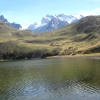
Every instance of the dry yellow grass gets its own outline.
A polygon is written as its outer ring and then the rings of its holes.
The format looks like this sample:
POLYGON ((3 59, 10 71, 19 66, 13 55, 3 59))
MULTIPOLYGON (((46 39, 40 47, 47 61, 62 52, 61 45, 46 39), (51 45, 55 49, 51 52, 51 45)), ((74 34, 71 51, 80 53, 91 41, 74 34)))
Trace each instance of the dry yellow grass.
POLYGON ((75 54, 82 54, 82 55, 87 52, 89 53, 89 49, 90 51, 90 55, 95 54, 93 53, 99 53, 100 51, 97 50, 96 52, 93 51, 93 47, 94 48, 96 49, 100 47, 100 32, 98 30, 96 31, 97 28, 93 31, 89 33, 79 32, 77 30, 78 25, 81 25, 81 23, 77 22, 79 23, 77 23, 63 27, 63 28, 50 32, 41 34, 35 34, 30 31, 27 30, 21 31, 14 29, 9 29, 9 28, 5 30, 4 29, 3 27, 0 31, 0 43, 2 42, 13 41, 17 42, 19 46, 25 46, 30 48, 31 49, 35 48, 40 49, 45 48, 49 50, 51 50, 55 48, 60 50, 59 54, 61 55, 64 54, 65 49, 67 52, 69 49, 70 55, 72 55, 74 51, 75 54), (72 50, 72 54, 71 52, 72 50))

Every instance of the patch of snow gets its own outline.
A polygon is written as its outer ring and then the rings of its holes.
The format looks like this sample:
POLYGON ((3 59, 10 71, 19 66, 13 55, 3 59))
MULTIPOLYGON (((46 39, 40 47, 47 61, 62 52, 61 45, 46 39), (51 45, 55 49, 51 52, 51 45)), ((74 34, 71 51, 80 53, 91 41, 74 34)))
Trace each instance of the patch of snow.
POLYGON ((46 24, 47 26, 47 23, 43 23, 43 24, 38 25, 35 27, 34 28, 34 29, 45 26, 46 24))

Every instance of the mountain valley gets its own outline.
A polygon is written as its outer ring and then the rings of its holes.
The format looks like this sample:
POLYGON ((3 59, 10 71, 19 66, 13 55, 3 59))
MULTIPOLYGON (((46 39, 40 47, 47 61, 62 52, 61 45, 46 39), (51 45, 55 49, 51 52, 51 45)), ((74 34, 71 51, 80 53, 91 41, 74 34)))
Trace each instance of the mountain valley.
POLYGON ((81 19, 77 22, 72 24, 70 24, 59 29, 55 30, 51 32, 46 32, 42 34, 36 34, 28 30, 20 30, 13 28, 7 24, 2 22, 0 22, 0 59, 25 59, 38 58, 42 58, 50 56, 63 55, 67 56, 72 55, 85 55, 87 54, 92 55, 92 54, 100 56, 100 16, 88 16, 81 19))

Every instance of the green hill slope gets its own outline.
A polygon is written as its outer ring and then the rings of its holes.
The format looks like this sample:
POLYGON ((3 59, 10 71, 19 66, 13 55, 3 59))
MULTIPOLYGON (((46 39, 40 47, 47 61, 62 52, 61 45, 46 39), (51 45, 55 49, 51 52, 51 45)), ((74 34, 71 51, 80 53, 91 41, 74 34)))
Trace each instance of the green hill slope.
POLYGON ((47 33, 39 34, 35 34, 30 31, 26 30, 23 31, 15 29, 4 23, 0 22, 0 59, 18 59, 43 57, 59 55, 67 55, 92 54, 100 53, 100 16, 89 16, 82 19, 76 23, 69 25, 54 31, 47 33))

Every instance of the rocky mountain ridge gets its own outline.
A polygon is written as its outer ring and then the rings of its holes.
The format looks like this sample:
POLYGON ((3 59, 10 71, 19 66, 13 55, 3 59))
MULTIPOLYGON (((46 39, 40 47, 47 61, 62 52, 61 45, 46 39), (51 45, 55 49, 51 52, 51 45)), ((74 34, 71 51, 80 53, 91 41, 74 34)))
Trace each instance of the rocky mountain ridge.
POLYGON ((2 14, 0 17, 0 21, 6 23, 12 27, 15 28, 19 29, 23 27, 19 24, 14 22, 12 23, 11 23, 5 18, 4 17, 2 14))
POLYGON ((46 16, 42 18, 41 23, 39 26, 37 23, 32 24, 27 28, 30 30, 36 33, 40 33, 52 31, 60 28, 69 24, 75 23, 76 22, 85 16, 81 15, 74 15, 76 14, 72 15, 60 14, 56 15, 46 15, 46 16))

